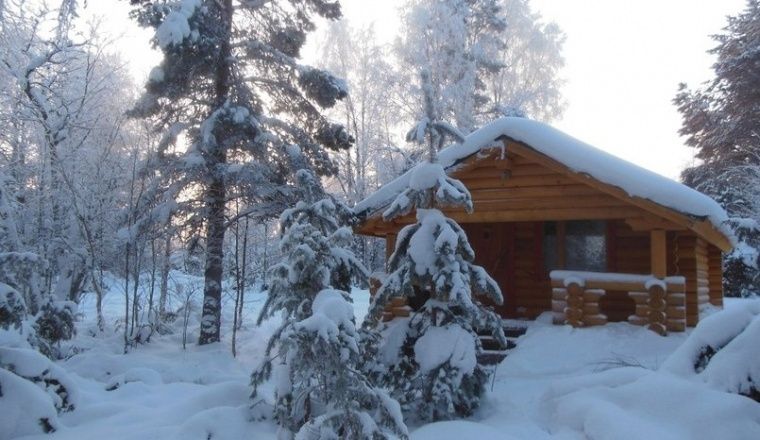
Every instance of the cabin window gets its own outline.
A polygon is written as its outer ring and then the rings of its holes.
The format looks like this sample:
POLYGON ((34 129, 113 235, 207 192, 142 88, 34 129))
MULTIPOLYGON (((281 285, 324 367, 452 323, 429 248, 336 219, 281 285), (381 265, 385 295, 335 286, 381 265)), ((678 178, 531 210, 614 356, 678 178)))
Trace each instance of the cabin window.
POLYGON ((543 246, 544 262, 545 268, 549 271, 557 269, 602 272, 606 271, 606 226, 604 221, 568 221, 564 222, 546 222, 544 228, 543 246))

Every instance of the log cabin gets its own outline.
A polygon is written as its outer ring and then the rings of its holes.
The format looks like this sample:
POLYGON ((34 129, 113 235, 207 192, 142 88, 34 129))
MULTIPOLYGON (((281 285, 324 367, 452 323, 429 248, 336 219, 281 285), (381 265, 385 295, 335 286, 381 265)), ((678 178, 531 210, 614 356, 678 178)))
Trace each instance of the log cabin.
MULTIPOLYGON (((438 159, 449 175, 462 181, 472 194, 474 212, 444 208, 444 212, 462 226, 475 252, 477 264, 483 266, 501 287, 505 302, 495 308, 503 318, 532 319, 545 312, 552 312, 554 323, 581 327, 623 321, 645 326, 660 334, 696 326, 708 307, 723 307, 722 254, 732 249, 734 238, 726 226, 727 213, 712 199, 684 185, 616 157, 542 123, 522 118, 501 118, 468 135, 464 141, 441 150, 438 159)), ((385 185, 353 208, 361 220, 355 230, 360 234, 384 238, 388 255, 392 252, 399 229, 414 221, 414 213, 388 222, 382 220, 382 212, 408 184, 409 172, 385 185)), ((386 308, 386 319, 411 313, 400 297, 386 308)), ((369 283, 376 289, 379 282, 376 278, 369 283)))

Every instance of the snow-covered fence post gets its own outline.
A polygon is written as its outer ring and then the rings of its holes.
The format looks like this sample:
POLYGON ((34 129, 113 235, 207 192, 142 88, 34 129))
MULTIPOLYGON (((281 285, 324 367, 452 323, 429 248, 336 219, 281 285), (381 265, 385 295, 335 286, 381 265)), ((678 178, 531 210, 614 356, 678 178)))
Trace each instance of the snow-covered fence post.
POLYGON ((686 307, 685 282, 682 278, 679 282, 674 282, 667 279, 666 306, 666 316, 667 320, 666 325, 668 331, 679 332, 685 331, 686 327, 686 307))
POLYGON ((583 326, 590 326, 605 325, 608 321, 606 315, 602 313, 599 303, 600 299, 605 295, 606 291, 603 289, 593 289, 585 288, 583 295, 583 319, 582 317, 583 326))
POLYGON ((628 296, 634 300, 635 304, 635 313, 627 318, 630 324, 642 326, 648 324, 648 315, 649 311, 648 300, 648 292, 633 291, 628 292, 628 296))
POLYGON ((567 293, 567 306, 564 311, 566 318, 566 323, 574 327, 583 327, 583 297, 585 289, 582 279, 575 279, 565 281, 567 293))
POLYGON ((665 312, 666 302, 665 296, 666 292, 666 286, 664 282, 659 279, 655 280, 654 279, 647 283, 648 297, 647 304, 649 308, 648 317, 648 328, 653 331, 661 335, 667 335, 666 322, 666 316, 665 312))
POLYGON ((567 289, 564 287, 553 287, 552 292, 552 300, 553 322, 556 325, 560 325, 565 323, 566 321, 565 309, 567 308, 567 289))

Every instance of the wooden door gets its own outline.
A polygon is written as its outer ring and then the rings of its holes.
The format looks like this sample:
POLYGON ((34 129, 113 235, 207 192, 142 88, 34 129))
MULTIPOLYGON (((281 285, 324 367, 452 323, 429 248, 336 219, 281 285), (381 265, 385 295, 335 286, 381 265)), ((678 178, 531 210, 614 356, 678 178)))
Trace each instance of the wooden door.
MULTIPOLYGON (((497 313, 504 317, 514 317, 516 312, 514 289, 515 257, 515 229, 513 223, 472 223, 462 225, 468 237, 470 243, 475 253, 475 263, 483 267, 498 284, 501 289, 504 302, 501 306, 494 306, 497 313)), ((486 299, 480 298, 484 303, 491 304, 486 299)))

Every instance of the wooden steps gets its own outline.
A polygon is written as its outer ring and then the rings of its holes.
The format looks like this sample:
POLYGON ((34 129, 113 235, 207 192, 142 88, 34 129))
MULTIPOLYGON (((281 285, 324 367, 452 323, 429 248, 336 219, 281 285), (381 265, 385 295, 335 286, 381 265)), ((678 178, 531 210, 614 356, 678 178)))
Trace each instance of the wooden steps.
POLYGON ((493 366, 497 365, 506 358, 509 352, 517 346, 517 339, 526 333, 530 321, 511 321, 504 322, 503 327, 504 333, 506 337, 507 346, 503 347, 493 336, 487 334, 481 335, 479 337, 483 350, 478 357, 478 363, 487 366, 493 366))

